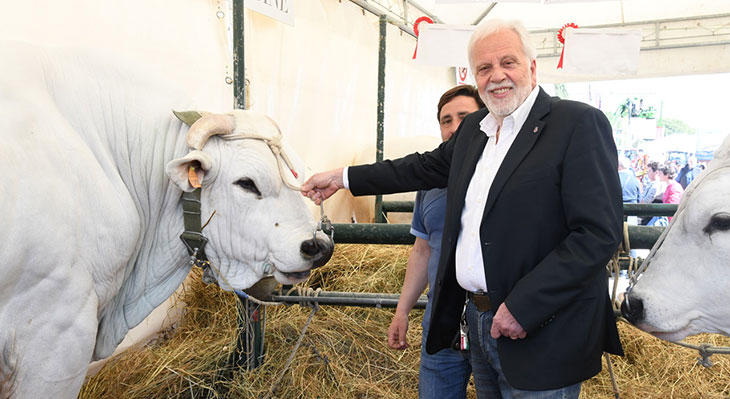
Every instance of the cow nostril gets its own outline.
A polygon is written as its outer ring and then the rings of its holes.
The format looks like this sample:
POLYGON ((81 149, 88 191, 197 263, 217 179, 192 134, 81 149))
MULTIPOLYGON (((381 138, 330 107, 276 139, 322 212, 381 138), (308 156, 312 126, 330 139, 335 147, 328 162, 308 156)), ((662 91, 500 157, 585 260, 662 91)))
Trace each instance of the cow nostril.
POLYGON ((314 238, 302 242, 300 249, 304 257, 312 260, 312 268, 316 268, 322 266, 327 263, 333 254, 334 246, 332 242, 328 240, 323 240, 314 238))
POLYGON ((320 251, 320 250, 315 241, 315 239, 311 239, 305 241, 301 243, 300 249, 302 253, 309 257, 313 257, 317 255, 320 251))
POLYGON ((635 324, 643 320, 644 315, 643 302, 640 298, 630 297, 626 297, 621 306, 621 311, 623 315, 630 323, 635 324))

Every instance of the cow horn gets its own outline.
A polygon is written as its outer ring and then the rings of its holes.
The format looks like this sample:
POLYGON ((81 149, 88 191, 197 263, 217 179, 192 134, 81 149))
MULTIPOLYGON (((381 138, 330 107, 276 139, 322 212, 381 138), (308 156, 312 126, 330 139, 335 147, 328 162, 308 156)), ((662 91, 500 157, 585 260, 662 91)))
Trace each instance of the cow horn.
POLYGON ((203 116, 203 113, 196 111, 178 111, 172 110, 173 114, 181 121, 187 125, 190 126, 199 119, 203 116))
POLYGON ((232 134, 235 125, 233 116, 222 114, 206 114, 192 124, 188 132, 186 140, 188 147, 199 150, 201 150, 209 138, 214 135, 223 134, 232 134))

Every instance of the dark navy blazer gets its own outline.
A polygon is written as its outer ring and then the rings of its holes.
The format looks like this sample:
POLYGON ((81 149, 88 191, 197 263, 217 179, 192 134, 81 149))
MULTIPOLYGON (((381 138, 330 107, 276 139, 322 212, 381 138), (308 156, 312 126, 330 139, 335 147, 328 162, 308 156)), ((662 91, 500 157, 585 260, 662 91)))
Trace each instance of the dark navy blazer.
MULTIPOLYGON (((491 301, 495 309, 503 302, 527 332, 526 339, 498 338, 498 349, 504 374, 510 384, 518 389, 537 390, 557 389, 589 378, 600 372, 602 351, 623 354, 607 287, 606 265, 622 239, 622 196, 617 170, 617 153, 610 124, 602 112, 586 104, 552 97, 540 89, 537 99, 496 175, 489 192, 480 231, 485 274, 491 301)), ((466 292, 457 284, 455 272, 455 252, 467 187, 488 139, 478 125, 488 112, 482 109, 466 117, 453 137, 433 151, 368 165, 350 167, 347 173, 353 195, 400 192, 448 186, 447 205, 439 268, 434 291, 433 306, 426 350, 431 353, 450 346, 457 332, 466 292)))

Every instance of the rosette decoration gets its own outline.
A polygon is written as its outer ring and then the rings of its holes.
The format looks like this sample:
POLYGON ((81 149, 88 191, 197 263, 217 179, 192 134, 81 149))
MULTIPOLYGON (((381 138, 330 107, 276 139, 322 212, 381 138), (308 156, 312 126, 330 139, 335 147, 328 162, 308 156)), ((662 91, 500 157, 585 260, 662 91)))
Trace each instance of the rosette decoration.
MULTIPOLYGON (((413 29, 416 36, 418 39, 419 33, 419 27, 418 27, 420 23, 424 22, 432 24, 434 23, 432 19, 426 16, 422 16, 415 20, 413 25, 413 29)), ((418 44, 416 44, 416 47, 412 58, 415 59, 417 54, 417 48, 418 44)))
POLYGON ((561 50, 561 54, 558 65, 557 66, 558 70, 563 68, 563 58, 565 46, 565 37, 564 32, 566 28, 577 28, 579 27, 575 24, 573 23, 569 23, 565 25, 557 32, 557 37, 560 43, 563 44, 563 49, 561 50))

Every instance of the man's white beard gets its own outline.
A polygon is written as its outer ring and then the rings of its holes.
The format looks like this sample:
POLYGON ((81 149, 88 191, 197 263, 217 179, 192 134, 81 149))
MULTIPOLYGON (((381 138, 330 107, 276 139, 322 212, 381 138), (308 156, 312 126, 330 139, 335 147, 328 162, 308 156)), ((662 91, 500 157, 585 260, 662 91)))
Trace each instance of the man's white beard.
POLYGON ((530 85, 517 86, 508 78, 506 78, 506 84, 514 89, 512 91, 508 97, 502 99, 496 100, 488 94, 490 90, 505 86, 504 82, 497 84, 492 83, 488 84, 481 96, 487 107, 490 113, 500 117, 506 117, 515 111, 524 101, 529 95, 531 91, 530 85))

